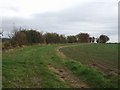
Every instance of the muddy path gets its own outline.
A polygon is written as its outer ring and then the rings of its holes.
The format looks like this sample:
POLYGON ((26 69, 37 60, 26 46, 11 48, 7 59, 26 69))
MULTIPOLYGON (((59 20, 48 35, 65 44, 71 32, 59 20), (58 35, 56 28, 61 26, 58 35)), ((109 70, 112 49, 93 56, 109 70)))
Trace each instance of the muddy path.
POLYGON ((49 64, 48 67, 52 72, 56 73, 56 77, 60 80, 67 84, 67 85, 72 87, 73 88, 89 88, 89 87, 85 82, 81 81, 75 76, 74 76, 72 72, 66 68, 65 67, 55 68, 53 65, 49 64))
MULTIPOLYGON (((90 88, 90 86, 85 83, 87 82, 84 82, 74 75, 69 69, 64 66, 63 66, 59 68, 55 68, 53 65, 49 64, 48 67, 49 69, 57 74, 56 76, 62 81, 66 83, 72 87, 75 88, 90 88)), ((62 48, 75 46, 79 46, 77 45, 69 45, 65 46, 61 46, 56 49, 58 56, 63 57, 61 58, 66 58, 66 57, 62 52, 58 51, 62 48)))

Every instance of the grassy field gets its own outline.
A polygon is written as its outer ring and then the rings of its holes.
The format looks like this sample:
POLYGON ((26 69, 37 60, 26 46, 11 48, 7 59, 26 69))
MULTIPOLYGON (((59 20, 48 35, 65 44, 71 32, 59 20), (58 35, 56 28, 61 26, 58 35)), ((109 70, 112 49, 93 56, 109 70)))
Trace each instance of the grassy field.
POLYGON ((47 66, 47 65, 51 63, 53 64, 56 62, 53 60, 56 60, 60 58, 56 57, 53 47, 57 47, 55 46, 31 46, 29 47, 22 48, 15 50, 11 51, 5 54, 3 54, 3 87, 36 87, 54 87, 65 87, 65 84, 58 79, 57 78, 54 73, 49 70, 47 66))
MULTIPOLYGON (((83 47, 84 45, 79 45, 75 47, 68 45, 66 46, 69 46, 69 51, 67 47, 59 50, 63 52, 64 52, 67 57, 69 57, 70 58, 65 58, 57 51, 59 47, 63 46, 65 45, 49 45, 43 46, 37 45, 24 47, 22 48, 18 48, 13 50, 9 50, 9 51, 3 53, 2 63, 3 73, 2 77, 3 81, 3 88, 7 88, 5 87, 12 88, 16 87, 19 88, 19 87, 26 88, 69 88, 74 87, 72 88, 79 87, 97 87, 101 88, 110 87, 118 87, 117 84, 117 77, 113 76, 109 76, 104 73, 97 70, 88 66, 80 63, 83 62, 79 60, 80 59, 79 55, 85 50, 83 49, 83 51, 78 51, 78 48, 83 48, 83 47), (77 54, 79 59, 78 60, 77 58, 78 57, 72 55, 76 55, 77 54), (73 54, 66 54, 68 53, 72 52, 71 53, 73 54), (77 48, 76 52, 74 49, 75 48, 76 49, 77 48), (72 57, 77 57, 75 58, 72 57)), ((111 58, 109 58, 111 62, 113 62, 112 64, 116 64, 114 62, 111 58)), ((86 48, 87 47, 92 47, 92 45, 85 45, 86 48)), ((103 59, 100 58, 98 61, 103 59)), ((106 59, 105 62, 108 62, 106 59)), ((118 56, 114 56, 115 58, 118 56)), ((117 67, 116 65, 115 68, 117 67)))

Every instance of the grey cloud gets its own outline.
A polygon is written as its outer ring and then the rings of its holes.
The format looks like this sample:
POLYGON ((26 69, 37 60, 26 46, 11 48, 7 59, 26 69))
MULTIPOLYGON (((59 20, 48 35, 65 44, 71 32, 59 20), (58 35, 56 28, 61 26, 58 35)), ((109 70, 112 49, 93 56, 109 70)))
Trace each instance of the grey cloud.
POLYGON ((16 13, 20 11, 20 9, 12 6, 10 6, 2 7, 4 6, 0 7, 1 10, 5 11, 9 11, 16 12, 16 13))
POLYGON ((102 2, 90 2, 92 3, 87 3, 82 5, 73 7, 68 9, 56 12, 49 12, 41 14, 38 13, 31 16, 34 18, 29 19, 17 18, 7 19, 3 20, 5 25, 3 26, 6 27, 6 30, 12 29, 13 21, 18 27, 20 26, 28 28, 33 28, 41 30, 47 32, 57 32, 61 34, 65 34, 68 35, 73 34, 77 34, 80 32, 87 32, 91 34, 91 35, 98 36, 98 34, 106 34, 112 38, 116 36, 116 38, 118 33, 117 26, 117 10, 113 8, 117 7, 116 6, 116 4, 112 4, 111 2, 106 3, 102 2))

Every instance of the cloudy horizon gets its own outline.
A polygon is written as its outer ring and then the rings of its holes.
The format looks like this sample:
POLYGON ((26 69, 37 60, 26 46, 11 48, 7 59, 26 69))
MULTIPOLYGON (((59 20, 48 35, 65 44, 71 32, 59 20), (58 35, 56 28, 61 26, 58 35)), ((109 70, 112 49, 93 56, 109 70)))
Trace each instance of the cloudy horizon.
POLYGON ((102 34, 104 34, 110 37, 110 42, 118 42, 118 0, 93 0, 30 0, 32 1, 26 0, 2 0, 4 1, 0 1, 0 17, 2 20, 1 22, 1 26, 4 32, 4 36, 8 36, 6 35, 13 30, 13 26, 26 28, 29 29, 33 28, 43 32, 55 32, 60 34, 69 35, 75 35, 81 32, 89 33, 92 36, 98 37, 102 34))

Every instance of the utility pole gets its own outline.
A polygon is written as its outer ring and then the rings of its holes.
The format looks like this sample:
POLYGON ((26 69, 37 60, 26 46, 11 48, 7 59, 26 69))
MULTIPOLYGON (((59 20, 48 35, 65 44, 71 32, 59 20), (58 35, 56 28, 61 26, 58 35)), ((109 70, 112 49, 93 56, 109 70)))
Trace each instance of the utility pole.
POLYGON ((13 31, 16 30, 15 23, 13 21, 13 31))
POLYGON ((0 28, 0 39, 1 39, 3 35, 3 31, 1 26, 0 28))

